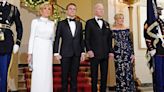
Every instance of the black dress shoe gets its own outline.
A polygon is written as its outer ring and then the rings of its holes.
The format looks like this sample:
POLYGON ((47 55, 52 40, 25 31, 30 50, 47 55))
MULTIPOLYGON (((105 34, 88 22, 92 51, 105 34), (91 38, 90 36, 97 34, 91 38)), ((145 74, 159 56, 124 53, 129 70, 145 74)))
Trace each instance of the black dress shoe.
POLYGON ((117 86, 109 86, 108 89, 110 91, 115 91, 116 87, 117 86))

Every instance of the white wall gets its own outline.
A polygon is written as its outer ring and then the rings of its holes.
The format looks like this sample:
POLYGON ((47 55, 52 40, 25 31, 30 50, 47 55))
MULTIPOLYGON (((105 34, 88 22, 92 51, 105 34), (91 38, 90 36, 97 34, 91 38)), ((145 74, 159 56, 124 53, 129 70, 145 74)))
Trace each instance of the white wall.
POLYGON ((133 11, 134 9, 133 14, 133 20, 134 18, 133 23, 133 31, 134 39, 133 37, 134 41, 134 48, 136 59, 136 63, 135 61, 136 65, 135 67, 136 69, 136 73, 139 78, 140 80, 141 78, 142 83, 150 83, 152 82, 152 78, 151 73, 148 68, 147 65, 147 61, 145 56, 146 52, 146 49, 141 49, 139 46, 139 31, 140 27, 139 29, 138 24, 139 21, 137 17, 138 17, 137 14, 138 16, 137 11, 137 6, 139 5, 135 5, 133 11))

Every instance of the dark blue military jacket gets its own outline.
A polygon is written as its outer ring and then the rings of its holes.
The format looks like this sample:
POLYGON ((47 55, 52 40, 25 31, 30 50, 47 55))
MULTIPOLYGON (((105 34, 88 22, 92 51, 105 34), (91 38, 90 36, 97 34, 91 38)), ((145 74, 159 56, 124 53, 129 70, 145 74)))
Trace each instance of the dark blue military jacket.
POLYGON ((21 41, 22 37, 23 30, 22 25, 22 23, 20 19, 20 14, 16 6, 12 5, 7 2, 6 3, 3 7, 1 1, 0 3, 0 54, 2 54, 11 53, 13 48, 14 43, 15 45, 14 40, 14 36, 13 32, 10 28, 13 24, 14 22, 16 26, 16 31, 17 33, 16 38, 17 36, 16 43, 16 44, 20 46, 21 41))
MULTIPOLYGON (((162 41, 158 38, 157 39, 152 37, 152 35, 156 35, 157 37, 158 31, 157 27, 154 27, 155 30, 151 31, 151 34, 148 33, 147 28, 148 28, 146 23, 145 21, 144 30, 144 36, 146 40, 146 44, 149 51, 154 50, 152 49, 156 49, 156 55, 164 55, 164 45, 162 45, 162 41)), ((162 19, 158 18, 156 21, 158 22, 159 26, 159 27, 161 30, 162 36, 163 34, 163 40, 164 38, 164 23, 162 19)))

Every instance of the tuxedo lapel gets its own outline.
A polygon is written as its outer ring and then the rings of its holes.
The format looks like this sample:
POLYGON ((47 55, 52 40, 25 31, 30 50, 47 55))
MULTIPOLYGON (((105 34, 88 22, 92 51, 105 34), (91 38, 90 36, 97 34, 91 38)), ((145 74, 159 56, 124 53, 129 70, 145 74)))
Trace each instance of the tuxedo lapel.
POLYGON ((100 29, 101 29, 95 18, 93 18, 94 24, 100 29))
POLYGON ((75 21, 76 26, 75 33, 74 37, 77 35, 79 27, 79 25, 77 21, 75 21))
POLYGON ((102 29, 105 29, 106 28, 106 24, 104 20, 103 19, 103 24, 102 29))
POLYGON ((65 19, 66 29, 65 27, 66 31, 68 31, 69 34, 73 37, 69 24, 67 19, 65 19))
POLYGON ((109 24, 105 21, 103 19, 103 24, 102 29, 110 29, 110 28, 109 24))

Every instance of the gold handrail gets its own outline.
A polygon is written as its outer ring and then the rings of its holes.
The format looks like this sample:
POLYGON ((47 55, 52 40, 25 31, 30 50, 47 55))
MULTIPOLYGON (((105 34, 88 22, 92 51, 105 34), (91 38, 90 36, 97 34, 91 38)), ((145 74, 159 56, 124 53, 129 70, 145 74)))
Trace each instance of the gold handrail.
MULTIPOLYGON (((54 12, 52 16, 51 15, 51 19, 55 21, 56 22, 65 18, 66 16, 65 17, 66 9, 61 6, 58 4, 57 5, 57 0, 20 0, 20 3, 21 7, 25 8, 31 12, 32 12, 37 15, 38 13, 37 14, 38 8, 38 6, 42 3, 48 1, 52 3, 53 5, 54 11, 52 12, 54 12)), ((77 19, 85 23, 85 20, 83 19, 78 16, 77 15, 77 19)))

